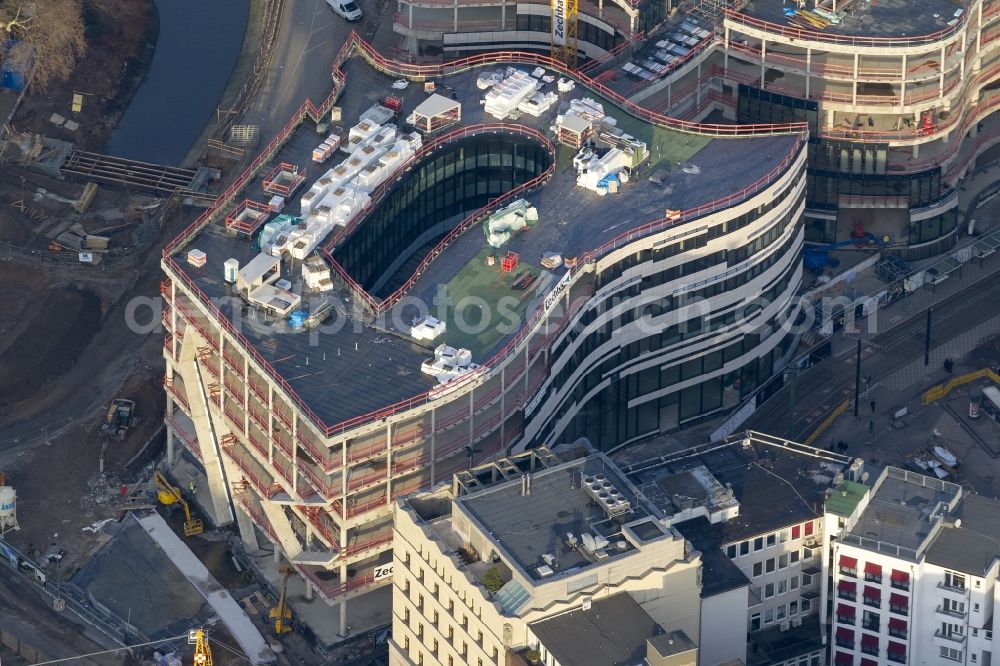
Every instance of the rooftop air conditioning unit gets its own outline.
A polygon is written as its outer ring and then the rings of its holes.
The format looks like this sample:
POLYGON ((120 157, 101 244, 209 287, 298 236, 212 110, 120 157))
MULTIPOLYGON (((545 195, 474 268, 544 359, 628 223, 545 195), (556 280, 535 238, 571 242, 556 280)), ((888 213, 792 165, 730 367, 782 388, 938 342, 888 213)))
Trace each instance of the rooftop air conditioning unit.
POLYGON ((790 622, 786 621, 785 621, 780 624, 779 629, 781 632, 785 632, 789 630, 790 628, 790 622))
POLYGON ((802 618, 800 617, 796 617, 791 620, 791 623, 792 627, 800 627, 802 624, 802 618))

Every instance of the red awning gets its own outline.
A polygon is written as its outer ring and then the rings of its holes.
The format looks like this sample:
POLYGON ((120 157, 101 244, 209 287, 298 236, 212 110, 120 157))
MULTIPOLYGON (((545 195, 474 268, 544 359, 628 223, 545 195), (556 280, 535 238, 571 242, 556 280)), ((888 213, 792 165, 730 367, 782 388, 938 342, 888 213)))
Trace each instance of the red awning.
POLYGON ((865 564, 865 573, 876 576, 882 576, 882 570, 881 566, 870 562, 865 564))
POLYGON ((881 600, 881 591, 879 588, 872 586, 865 586, 864 595, 865 599, 881 600))
POLYGON ((879 641, 878 637, 873 635, 867 634, 862 634, 861 640, 862 646, 877 646, 879 641))
POLYGON ((896 570, 892 570, 891 575, 891 581, 899 583, 909 583, 909 574, 906 572, 896 570))
POLYGON ((842 627, 838 627, 836 633, 837 639, 848 642, 853 643, 854 641, 854 631, 848 628, 842 627))
POLYGON ((899 656, 905 655, 906 649, 906 645, 890 641, 888 644, 888 652, 899 656))
POLYGON ((851 569, 857 569, 857 562, 856 558, 849 557, 841 554, 839 562, 840 567, 851 569))
POLYGON ((878 666, 878 662, 875 660, 870 659, 866 658, 862 658, 861 661, 861 666, 878 666))
POLYGON ((837 652, 835 656, 835 666, 853 666, 853 657, 849 654, 842 652, 837 652))
POLYGON ((855 617, 855 611, 854 607, 846 604, 838 604, 837 616, 855 617))
POLYGON ((895 606, 904 607, 904 608, 908 607, 908 599, 903 595, 894 593, 890 595, 890 605, 895 606))
POLYGON ((838 582, 838 590, 847 593, 854 594, 856 589, 856 583, 852 581, 842 580, 838 582))
POLYGON ((897 618, 889 618, 888 624, 889 630, 899 630, 905 632, 907 629, 907 624, 906 620, 901 619, 897 618))

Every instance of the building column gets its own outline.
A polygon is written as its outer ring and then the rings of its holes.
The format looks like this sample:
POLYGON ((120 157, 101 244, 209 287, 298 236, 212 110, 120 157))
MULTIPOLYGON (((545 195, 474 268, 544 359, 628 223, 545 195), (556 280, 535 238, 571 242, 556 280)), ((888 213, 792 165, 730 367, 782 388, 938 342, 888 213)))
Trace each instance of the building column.
MULTIPOLYGON (((175 449, 173 429, 168 422, 166 426, 167 437, 166 448, 166 457, 168 466, 173 466, 175 457, 175 449)), ((174 413, 174 402, 172 396, 169 391, 165 391, 166 395, 166 403, 165 412, 168 417, 172 417, 174 413)), ((166 376, 167 382, 173 382, 173 370, 171 364, 167 364, 166 371, 166 376)))
POLYGON ((268 462, 272 467, 274 463, 274 435, 273 431, 274 397, 274 389, 270 382, 268 382, 267 428, 268 450, 268 462))
POLYGON ((506 455, 506 440, 505 433, 506 411, 505 407, 506 399, 505 373, 506 369, 506 363, 501 368, 500 381, 501 385, 500 390, 500 432, 501 446, 504 450, 506 455))
MULTIPOLYGON (((173 429, 168 423, 166 429, 167 436, 166 449, 166 457, 167 465, 173 467, 175 456, 175 449, 173 429)), ((169 405, 171 401, 169 397, 167 401, 169 405)), ((168 415, 170 412, 169 407, 168 408, 168 415)))
POLYGON ((919 144, 914 144, 912 147, 912 157, 913 159, 917 159, 919 155, 919 144))
POLYGON ((430 414, 431 426, 430 444, 431 466, 431 473, 432 487, 436 478, 436 409, 432 409, 430 414))
POLYGON ((454 0, 453 11, 453 31, 457 33, 459 29, 458 26, 458 6, 459 8, 458 0, 454 0))
POLYGON ((766 40, 762 40, 761 47, 761 58, 760 81, 760 86, 763 90, 765 83, 766 59, 766 40))
POLYGON ((805 93, 805 97, 808 99, 810 95, 811 79, 811 48, 807 48, 806 59, 806 72, 805 93))
POLYGON ((728 75, 728 60, 730 44, 730 29, 727 24, 724 28, 724 47, 723 51, 724 55, 724 75, 728 75))
POLYGON ((314 589, 312 585, 307 581, 305 583, 305 597, 307 601, 312 601, 314 597, 314 589))
POLYGON ((248 550, 256 551, 260 548, 255 529, 252 521, 247 513, 239 502, 234 502, 234 512, 241 539, 247 547, 248 550))
POLYGON ((279 565, 281 560, 281 554, 282 554, 281 550, 280 543, 274 542, 273 545, 273 561, 275 565, 279 565))
POLYGON ((501 28, 506 31, 506 0, 501 0, 501 28))
POLYGON ((857 92, 858 86, 859 64, 859 55, 856 51, 854 55, 853 77, 852 84, 852 104, 857 105, 857 92))
POLYGON ((901 69, 901 78, 900 101, 900 110, 905 106, 906 95, 907 71, 907 54, 902 54, 901 69))
POLYGON ((385 490, 387 498, 391 496, 391 483, 393 478, 392 467, 393 452, 391 443, 392 433, 392 426, 391 422, 387 422, 386 427, 386 471, 385 490))
MULTIPOLYGON (((347 603, 346 599, 339 602, 339 613, 340 617, 339 628, 339 637, 345 637, 348 635, 347 614, 347 603)), ((346 575, 346 566, 342 567, 343 575, 346 575)), ((341 579, 346 582, 345 578, 341 579)))
POLYGON ((696 71, 696 81, 697 83, 695 88, 696 94, 695 109, 700 108, 701 92, 701 60, 699 60, 697 64, 696 71))
POLYGON ((940 61, 941 65, 939 75, 939 99, 943 97, 944 81, 945 72, 946 68, 946 47, 942 45, 940 53, 940 61))

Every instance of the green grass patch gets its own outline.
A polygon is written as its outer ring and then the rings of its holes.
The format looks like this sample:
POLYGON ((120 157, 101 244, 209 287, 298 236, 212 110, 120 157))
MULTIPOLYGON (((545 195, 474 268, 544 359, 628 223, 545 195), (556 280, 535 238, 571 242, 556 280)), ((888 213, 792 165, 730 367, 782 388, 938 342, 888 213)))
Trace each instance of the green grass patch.
POLYGON ((528 302, 534 297, 536 289, 541 282, 541 268, 521 261, 513 273, 501 273, 500 262, 507 250, 502 247, 498 249, 486 245, 447 285, 449 299, 444 318, 447 328, 443 341, 452 347, 469 349, 472 353, 474 362, 482 362, 486 355, 503 337, 519 327, 516 323, 523 322, 528 302), (537 279, 528 289, 518 290, 513 288, 513 283, 528 272, 537 279), (493 266, 487 265, 487 257, 492 254, 497 258, 493 266))

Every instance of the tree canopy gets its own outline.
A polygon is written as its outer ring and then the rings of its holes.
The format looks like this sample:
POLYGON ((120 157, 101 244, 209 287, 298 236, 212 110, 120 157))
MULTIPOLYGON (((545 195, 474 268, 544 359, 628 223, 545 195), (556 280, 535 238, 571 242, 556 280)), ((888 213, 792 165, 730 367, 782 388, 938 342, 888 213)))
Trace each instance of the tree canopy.
POLYGON ((9 67, 30 73, 30 83, 43 87, 51 83, 68 79, 78 59, 86 50, 85 31, 81 0, 1 0, 0 5, 0 34, 7 43, 1 56, 9 67))

